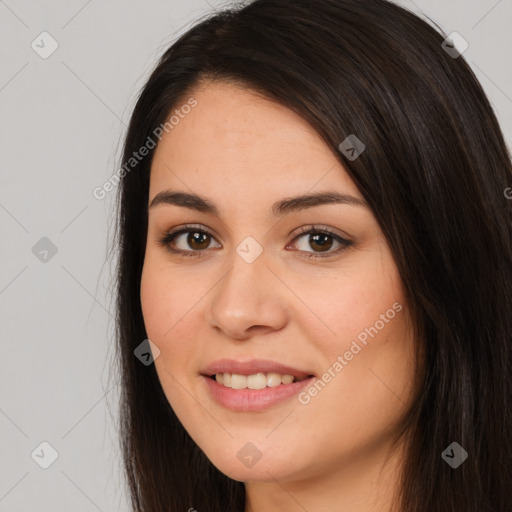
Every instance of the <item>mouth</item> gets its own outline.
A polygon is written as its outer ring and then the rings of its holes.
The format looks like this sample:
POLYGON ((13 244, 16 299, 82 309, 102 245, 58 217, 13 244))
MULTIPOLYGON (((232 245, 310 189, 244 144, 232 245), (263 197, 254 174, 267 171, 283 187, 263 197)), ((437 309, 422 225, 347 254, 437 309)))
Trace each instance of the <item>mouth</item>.
POLYGON ((310 372, 298 369, 272 360, 256 359, 245 361, 240 361, 229 359, 222 359, 212 363, 201 371, 202 375, 214 380, 220 385, 234 389, 263 389, 266 387, 277 387, 281 385, 286 385, 302 381, 306 379, 315 376, 310 372))
POLYGON ((205 384, 205 390, 210 397, 220 405, 233 411, 244 412, 251 412, 264 411, 285 400, 290 399, 315 380, 315 375, 309 371, 302 370, 270 360, 253 360, 244 362, 233 360, 224 359, 214 362, 199 372, 205 384))

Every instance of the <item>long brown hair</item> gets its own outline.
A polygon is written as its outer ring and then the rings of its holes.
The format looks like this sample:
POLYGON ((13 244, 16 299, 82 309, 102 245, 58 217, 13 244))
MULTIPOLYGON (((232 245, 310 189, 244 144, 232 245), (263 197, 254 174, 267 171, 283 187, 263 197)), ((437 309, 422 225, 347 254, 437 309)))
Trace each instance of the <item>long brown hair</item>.
MULTIPOLYGON (((446 36, 407 10, 384 0, 256 0, 246 6, 226 9, 201 20, 166 50, 138 97, 125 138, 123 162, 127 162, 202 79, 225 80, 256 90, 290 108, 307 120, 334 151, 374 212, 394 256, 415 322, 418 347, 422 349, 424 371, 417 385, 418 395, 403 425, 410 438, 397 507, 402 512, 501 512, 512 510, 509 491, 512 486, 512 203, 503 193, 512 183, 511 159, 490 103, 462 55, 455 59, 441 45, 446 36), (354 161, 339 151, 339 143, 352 133, 366 144, 365 152, 354 161), (469 454, 467 460, 455 470, 442 459, 442 452, 455 441, 469 454)), ((117 281, 117 348, 122 391, 120 407, 121 444, 132 506, 136 512, 185 511, 192 508, 202 512, 244 511, 245 486, 218 471, 184 430, 165 397, 153 365, 145 366, 134 356, 134 349, 147 338, 140 303, 140 284, 147 232, 147 206, 152 152, 120 180, 116 240, 119 253, 117 281)))

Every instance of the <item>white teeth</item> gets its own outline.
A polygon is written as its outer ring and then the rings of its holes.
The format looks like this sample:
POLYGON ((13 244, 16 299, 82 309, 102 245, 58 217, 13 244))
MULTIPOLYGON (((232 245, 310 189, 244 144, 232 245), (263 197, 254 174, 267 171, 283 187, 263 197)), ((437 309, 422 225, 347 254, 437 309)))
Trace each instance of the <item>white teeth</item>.
POLYGON ((247 376, 243 375, 233 374, 231 376, 231 387, 234 389, 242 389, 247 387, 247 376))
POLYGON ((266 387, 276 387, 282 384, 291 384, 297 380, 294 376, 289 374, 284 375, 274 372, 264 373, 260 373, 249 375, 243 375, 227 373, 219 373, 215 375, 215 380, 220 384, 235 389, 243 389, 247 388, 252 389, 263 389, 266 387))
POLYGON ((280 374, 276 373, 268 373, 267 376, 267 386, 270 387, 275 387, 280 385, 281 384, 281 380, 282 378, 280 374))
POLYGON ((293 382, 294 378, 292 375, 283 375, 281 379, 282 383, 285 384, 289 384, 293 382))
POLYGON ((251 375, 247 377, 247 387, 250 389, 262 389, 266 387, 267 385, 267 378, 265 374, 263 373, 259 373, 257 374, 251 375))

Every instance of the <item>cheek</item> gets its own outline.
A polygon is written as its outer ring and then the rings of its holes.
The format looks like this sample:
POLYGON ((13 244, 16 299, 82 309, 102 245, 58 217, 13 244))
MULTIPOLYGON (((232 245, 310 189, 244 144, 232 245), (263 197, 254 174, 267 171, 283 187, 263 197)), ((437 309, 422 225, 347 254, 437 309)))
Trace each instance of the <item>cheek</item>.
POLYGON ((309 279, 302 279, 298 288, 298 295, 307 298, 304 302, 314 316, 309 314, 297 316, 303 324, 302 328, 312 333, 314 343, 331 357, 335 354, 339 354, 349 349, 352 341, 357 338, 364 346, 364 342, 388 339, 399 328, 404 315, 405 306, 403 289, 398 272, 389 253, 382 246, 380 249, 357 254, 351 262, 332 279, 332 275, 317 275, 314 283, 309 279))
POLYGON ((172 271, 162 260, 150 251, 146 253, 141 279, 140 294, 141 304, 147 335, 161 340, 170 338, 177 324, 190 308, 194 298, 191 293, 191 287, 180 280, 179 272, 172 271))
POLYGON ((147 336, 159 349, 160 353, 154 362, 156 371, 163 390, 170 404, 180 403, 180 395, 176 381, 176 377, 181 380, 180 376, 176 374, 176 363, 178 363, 178 368, 183 367, 183 362, 187 357, 185 350, 188 344, 176 342, 181 339, 179 331, 179 318, 184 315, 180 310, 180 300, 176 292, 179 288, 169 279, 171 278, 162 266, 147 253, 141 277, 140 296, 142 313, 147 336))
POLYGON ((174 375, 182 374, 190 362, 191 356, 197 352, 197 323, 195 315, 198 310, 197 304, 201 296, 205 296, 206 290, 200 290, 200 281, 192 285, 180 272, 173 269, 157 255, 147 253, 141 277, 140 296, 142 313, 147 336, 160 349, 160 355, 155 361, 157 370, 163 379, 167 380, 164 368, 174 375))

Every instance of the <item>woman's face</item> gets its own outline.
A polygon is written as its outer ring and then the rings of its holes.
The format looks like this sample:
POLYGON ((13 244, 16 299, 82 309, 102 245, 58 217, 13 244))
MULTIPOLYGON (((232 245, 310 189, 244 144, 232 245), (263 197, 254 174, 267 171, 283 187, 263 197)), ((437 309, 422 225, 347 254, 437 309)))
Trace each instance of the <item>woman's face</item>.
MULTIPOLYGON (((293 111, 233 85, 212 82, 191 94, 197 101, 196 107, 181 109, 178 123, 164 135, 154 154, 150 177, 148 234, 141 286, 141 303, 148 337, 161 352, 155 360, 156 370, 167 399, 186 430, 219 470, 239 481, 293 481, 342 471, 383 458, 399 421, 410 404, 414 372, 413 339, 401 282, 385 238, 371 210, 335 155, 308 124, 293 111), (344 201, 294 199, 319 194, 346 196, 344 201), (161 242, 169 232, 181 229, 188 230, 167 241, 167 247, 161 242), (211 374, 222 374, 223 384, 209 378, 211 374)), ((340 133, 340 142, 349 135, 340 133)))

